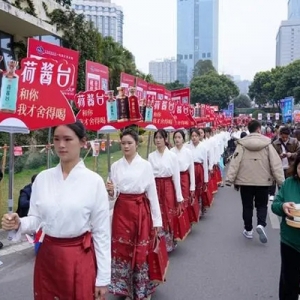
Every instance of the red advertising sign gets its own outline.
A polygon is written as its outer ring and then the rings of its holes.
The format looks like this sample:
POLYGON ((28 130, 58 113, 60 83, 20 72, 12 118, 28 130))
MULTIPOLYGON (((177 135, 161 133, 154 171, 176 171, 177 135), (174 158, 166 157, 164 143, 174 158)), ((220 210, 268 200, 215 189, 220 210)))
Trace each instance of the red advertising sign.
POLYGON ((164 98, 166 100, 171 100, 172 95, 171 91, 165 89, 164 98))
POLYGON ((190 114, 190 107, 188 104, 184 104, 178 103, 177 101, 175 111, 173 112, 173 116, 175 120, 176 124, 175 125, 176 128, 184 128, 186 129, 194 126, 195 125, 195 121, 193 119, 190 114))
POLYGON ((145 81, 139 78, 136 78, 136 93, 138 98, 140 102, 146 99, 147 99, 148 82, 145 81))
POLYGON ((106 103, 108 97, 106 95, 104 90, 99 90, 95 91, 91 91, 81 92, 75 95, 75 103, 77 107, 80 111, 78 113, 76 117, 79 120, 85 125, 86 129, 93 131, 97 131, 103 126, 107 124, 106 103))
POLYGON ((127 74, 122 72, 121 75, 120 82, 120 86, 125 88, 125 94, 128 95, 129 93, 129 89, 130 87, 134 87, 135 85, 135 76, 127 74))
POLYGON ((160 100, 164 100, 165 91, 165 87, 161 85, 154 84, 150 84, 149 82, 148 87, 148 92, 150 92, 156 95, 156 99, 160 100))
POLYGON ((30 130, 35 130, 48 127, 52 127, 64 124, 75 123, 75 117, 72 109, 67 99, 61 91, 69 88, 71 84, 71 80, 75 74, 74 65, 70 65, 67 61, 57 61, 50 59, 46 59, 42 60, 34 58, 24 58, 21 63, 21 69, 16 72, 18 79, 18 85, 17 100, 14 111, 9 113, 0 111, 0 121, 10 118, 16 118, 24 122, 30 130))
POLYGON ((158 100, 158 99, 154 101, 153 110, 153 120, 152 124, 156 126, 158 129, 162 129, 171 126, 173 127, 175 125, 175 121, 173 117, 173 113, 175 109, 175 103, 174 101, 162 100, 158 100))
POLYGON ((180 89, 172 91, 171 92, 171 99, 175 101, 178 101, 183 104, 190 104, 190 88, 182 88, 184 89, 180 89))
POLYGON ((97 63, 90 61, 86 61, 86 85, 85 89, 86 91, 90 91, 101 90, 108 91, 109 85, 109 68, 106 66, 99 63, 97 63))
POLYGON ((79 58, 79 52, 69 49, 44 42, 31 38, 28 39, 27 54, 28 57, 35 58, 39 59, 44 58, 52 59, 57 61, 66 60, 70 66, 72 64, 75 70, 74 75, 72 79, 72 83, 68 89, 63 91, 68 100, 73 100, 76 93, 77 85, 78 72, 79 58))

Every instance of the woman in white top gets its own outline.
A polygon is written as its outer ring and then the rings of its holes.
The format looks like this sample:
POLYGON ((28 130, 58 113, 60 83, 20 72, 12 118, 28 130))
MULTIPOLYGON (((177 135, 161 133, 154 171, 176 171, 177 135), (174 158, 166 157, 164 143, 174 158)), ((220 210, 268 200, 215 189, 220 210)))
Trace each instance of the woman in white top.
POLYGON ((148 161, 151 163, 156 183, 157 191, 162 215, 163 227, 163 231, 160 233, 165 235, 167 246, 167 251, 170 252, 174 250, 176 246, 176 242, 174 240, 174 217, 183 211, 183 199, 180 182, 180 176, 179 163, 176 155, 167 148, 167 132, 164 130, 157 130, 154 135, 154 142, 157 148, 157 150, 149 154, 148 161))
POLYGON ((180 172, 180 176, 182 195, 184 199, 184 205, 186 210, 191 204, 190 199, 193 199, 195 195, 195 180, 194 165, 193 156, 191 150, 184 145, 185 141, 185 134, 182 130, 178 130, 174 132, 173 138, 175 146, 170 150, 177 155, 179 163, 180 172))
POLYGON ((111 243, 109 205, 107 192, 103 180, 99 175, 85 167, 84 163, 80 159, 80 151, 86 142, 84 126, 79 120, 75 124, 57 126, 54 130, 54 147, 57 154, 60 158, 60 164, 56 167, 41 172, 33 184, 28 216, 20 219, 16 213, 4 215, 2 222, 3 230, 18 230, 15 234, 35 232, 41 225, 42 231, 41 245, 37 254, 34 273, 34 300, 54 299, 91 300, 96 298, 104 300, 111 275, 111 243))
POLYGON ((149 280, 149 269, 147 259, 148 252, 152 250, 153 244, 153 239, 157 233, 158 228, 162 227, 162 221, 155 181, 150 163, 142 158, 137 152, 138 142, 138 135, 133 129, 125 129, 121 135, 121 145, 124 156, 112 165, 111 170, 110 182, 106 184, 111 197, 117 195, 117 200, 114 207, 112 226, 112 277, 109 291, 113 294, 120 296, 125 296, 129 299, 135 300, 142 299, 150 299, 157 285, 149 280))
POLYGON ((208 180, 209 176, 208 171, 209 173, 208 166, 208 155, 207 157, 208 150, 204 140, 204 136, 205 134, 203 129, 199 129, 193 128, 190 133, 191 142, 187 146, 192 152, 194 164, 195 174, 195 195, 196 199, 200 202, 200 198, 202 198, 202 213, 204 207, 209 206, 205 201, 202 195, 207 189, 208 180))

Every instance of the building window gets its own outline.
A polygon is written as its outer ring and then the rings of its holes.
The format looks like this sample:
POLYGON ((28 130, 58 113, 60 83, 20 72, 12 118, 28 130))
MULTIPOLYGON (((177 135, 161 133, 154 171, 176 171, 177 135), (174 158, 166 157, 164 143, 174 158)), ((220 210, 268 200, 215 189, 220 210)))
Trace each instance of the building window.
POLYGON ((193 55, 191 53, 189 56, 189 59, 193 59, 193 55))
POLYGON ((184 59, 188 59, 188 55, 184 55, 184 59))
POLYGON ((206 58, 206 53, 202 53, 202 58, 206 58))
POLYGON ((207 58, 211 58, 211 53, 207 53, 207 58))

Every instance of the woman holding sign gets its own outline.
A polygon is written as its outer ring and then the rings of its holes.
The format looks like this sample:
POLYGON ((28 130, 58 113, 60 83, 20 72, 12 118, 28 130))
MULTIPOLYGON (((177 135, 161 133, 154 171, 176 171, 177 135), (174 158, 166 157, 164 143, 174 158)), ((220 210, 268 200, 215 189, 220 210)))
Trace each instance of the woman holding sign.
POLYGON ((34 300, 55 299, 90 300, 95 299, 104 300, 107 292, 111 277, 111 243, 109 205, 107 193, 103 179, 97 174, 86 168, 80 157, 80 152, 86 141, 85 130, 81 122, 77 120, 75 124, 57 126, 54 130, 54 148, 60 159, 60 164, 54 168, 43 171, 38 175, 33 184, 28 217, 20 218, 16 213, 4 215, 2 219, 2 228, 6 230, 16 230, 16 239, 22 233, 31 233, 41 228, 37 234, 41 243, 37 254, 34 272, 34 300))
POLYGON ((159 201, 162 213, 163 227, 163 233, 166 239, 168 253, 174 250, 176 246, 176 242, 174 240, 174 217, 183 211, 183 203, 184 199, 182 195, 180 180, 180 171, 178 159, 175 153, 171 152, 168 148, 167 137, 167 132, 164 130, 157 130, 154 135, 154 142, 157 148, 157 150, 149 154, 149 158, 148 159, 152 166, 155 178, 159 201))
POLYGON ((148 254, 153 248, 153 240, 158 230, 162 225, 161 213, 158 200, 155 182, 150 163, 140 157, 137 152, 138 142, 138 134, 131 129, 125 129, 121 135, 121 145, 124 156, 112 165, 110 178, 107 183, 107 189, 111 199, 117 198, 114 209, 112 225, 112 275, 111 284, 109 290, 112 294, 120 296, 126 296, 128 300, 150 299, 157 285, 150 280, 149 275, 149 268, 147 258, 148 254))

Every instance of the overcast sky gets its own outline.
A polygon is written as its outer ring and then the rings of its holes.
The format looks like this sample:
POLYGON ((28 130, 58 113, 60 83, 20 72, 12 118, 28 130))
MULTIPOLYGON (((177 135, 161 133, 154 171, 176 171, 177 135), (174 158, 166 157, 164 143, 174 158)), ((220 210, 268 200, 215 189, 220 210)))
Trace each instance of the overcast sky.
MULTIPOLYGON (((287 19, 287 4, 288 0, 219 0, 220 4, 219 27, 219 72, 235 75, 239 75, 244 79, 252 79, 256 72, 270 69, 275 66, 276 35, 281 21, 287 19)), ((148 72, 148 65, 149 61, 159 58, 176 57, 176 28, 177 0, 111 0, 115 3, 122 6, 124 11, 124 46, 127 48, 135 55, 137 67, 144 72, 148 72)))

